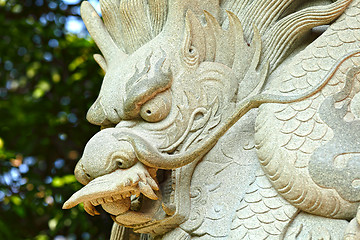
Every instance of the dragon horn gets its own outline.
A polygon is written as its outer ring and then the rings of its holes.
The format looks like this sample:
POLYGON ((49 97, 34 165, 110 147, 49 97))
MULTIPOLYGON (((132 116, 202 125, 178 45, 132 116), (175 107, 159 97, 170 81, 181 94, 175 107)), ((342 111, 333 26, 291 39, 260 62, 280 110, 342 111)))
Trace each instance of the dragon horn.
POLYGON ((96 12, 92 5, 89 2, 85 1, 81 4, 81 16, 90 34, 99 48, 108 64, 111 59, 117 58, 115 59, 124 59, 128 56, 124 52, 120 50, 113 40, 99 16, 96 12))

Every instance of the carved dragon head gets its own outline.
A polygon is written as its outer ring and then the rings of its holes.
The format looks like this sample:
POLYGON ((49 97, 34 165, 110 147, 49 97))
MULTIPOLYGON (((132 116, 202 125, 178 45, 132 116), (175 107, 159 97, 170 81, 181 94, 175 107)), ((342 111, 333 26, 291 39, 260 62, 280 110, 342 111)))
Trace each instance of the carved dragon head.
MULTIPOLYGON (((190 210, 183 207, 189 200, 189 188, 192 172, 197 163, 216 143, 219 138, 241 117, 251 109, 265 102, 290 102, 305 98, 319 90, 325 83, 320 83, 311 90, 299 96, 284 97, 262 93, 267 75, 276 67, 285 50, 270 54, 262 46, 261 34, 270 35, 263 29, 252 28, 251 43, 245 40, 243 28, 238 17, 231 12, 227 12, 227 17, 222 26, 214 15, 202 10, 208 7, 216 13, 221 7, 211 0, 210 7, 203 3, 199 6, 189 1, 170 1, 167 21, 158 35, 150 37, 145 42, 141 39, 126 45, 117 37, 126 26, 117 26, 116 22, 121 15, 109 12, 119 7, 119 1, 101 0, 105 25, 88 2, 83 3, 81 9, 82 16, 87 27, 103 55, 95 55, 96 60, 105 72, 105 76, 98 98, 89 111, 87 117, 88 121, 106 128, 92 137, 85 147, 84 153, 75 170, 75 177, 86 186, 77 192, 64 204, 64 208, 70 208, 82 202, 86 211, 92 215, 97 214, 94 206, 101 204, 104 209, 113 215, 113 219, 118 223, 145 233, 153 231, 159 224, 158 233, 164 232, 183 221, 190 210)), ((281 35, 274 39, 284 45, 296 40, 308 26, 299 26, 298 33, 283 40, 281 35)), ((290 24, 280 23, 280 30, 290 24)), ((265 46, 271 44, 264 40, 265 46)))

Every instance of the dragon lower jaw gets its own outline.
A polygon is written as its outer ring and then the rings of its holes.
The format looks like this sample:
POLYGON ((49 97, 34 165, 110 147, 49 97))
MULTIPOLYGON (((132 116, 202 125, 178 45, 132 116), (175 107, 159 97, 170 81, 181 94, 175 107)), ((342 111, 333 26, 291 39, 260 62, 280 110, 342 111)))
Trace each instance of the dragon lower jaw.
POLYGON ((86 185, 81 189, 73 194, 63 205, 63 209, 68 209, 74 207, 80 203, 84 203, 84 208, 86 212, 93 216, 99 214, 94 207, 100 205, 109 213, 116 216, 129 211, 131 207, 131 198, 136 199, 142 194, 152 200, 158 200, 159 188, 155 180, 152 178, 147 169, 142 163, 138 162, 135 165, 128 169, 119 169, 111 173, 104 175, 93 180, 86 185))
POLYGON ((131 206, 131 196, 139 197, 141 192, 137 191, 128 191, 130 192, 125 192, 117 194, 118 195, 113 195, 106 197, 102 197, 90 200, 91 201, 85 201, 84 204, 84 208, 87 213, 92 216, 97 215, 99 215, 99 213, 95 208, 95 206, 101 205, 104 210, 111 214, 116 216, 124 213, 130 210, 131 206))

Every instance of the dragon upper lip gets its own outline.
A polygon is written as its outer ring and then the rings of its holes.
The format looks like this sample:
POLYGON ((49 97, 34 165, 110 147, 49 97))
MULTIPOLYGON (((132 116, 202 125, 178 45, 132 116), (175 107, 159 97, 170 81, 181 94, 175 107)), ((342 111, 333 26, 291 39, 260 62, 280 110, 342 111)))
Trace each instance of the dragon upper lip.
POLYGON ((129 198, 133 195, 135 195, 137 198, 140 194, 140 191, 136 190, 129 190, 131 191, 122 192, 114 195, 110 195, 105 197, 101 197, 90 200, 89 199, 90 203, 94 206, 97 206, 102 204, 116 202, 114 201, 119 201, 124 199, 129 198))
POLYGON ((150 175, 144 165, 139 162, 128 169, 119 169, 113 172, 97 178, 91 181, 85 186, 71 196, 63 205, 63 209, 68 209, 73 207, 82 202, 95 206, 100 204, 109 203, 129 198, 133 195, 137 196, 141 193, 152 200, 156 200, 159 198, 154 191, 160 190, 156 182, 150 175))

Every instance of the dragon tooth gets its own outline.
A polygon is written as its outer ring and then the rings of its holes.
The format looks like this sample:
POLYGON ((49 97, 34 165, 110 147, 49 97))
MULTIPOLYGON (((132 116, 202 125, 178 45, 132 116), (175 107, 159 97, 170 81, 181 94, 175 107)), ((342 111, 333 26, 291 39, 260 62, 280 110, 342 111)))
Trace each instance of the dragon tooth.
POLYGON ((97 199, 97 200, 99 204, 104 204, 105 203, 105 199, 104 198, 101 198, 97 199))
POLYGON ((116 202, 116 200, 120 200, 123 199, 121 195, 120 194, 118 195, 113 196, 113 198, 116 202))
POLYGON ((95 206, 99 205, 98 201, 96 200, 98 199, 95 199, 90 201, 93 206, 95 206))
POLYGON ((85 201, 84 204, 84 209, 89 215, 93 216, 97 215, 101 215, 100 214, 95 208, 91 202, 87 201, 85 201))
POLYGON ((131 195, 130 200, 132 201, 136 200, 139 196, 133 195, 131 195))

